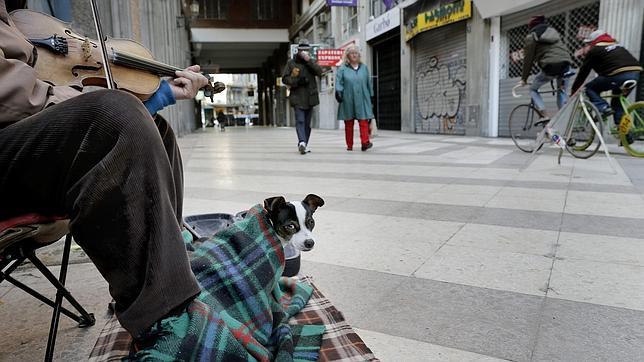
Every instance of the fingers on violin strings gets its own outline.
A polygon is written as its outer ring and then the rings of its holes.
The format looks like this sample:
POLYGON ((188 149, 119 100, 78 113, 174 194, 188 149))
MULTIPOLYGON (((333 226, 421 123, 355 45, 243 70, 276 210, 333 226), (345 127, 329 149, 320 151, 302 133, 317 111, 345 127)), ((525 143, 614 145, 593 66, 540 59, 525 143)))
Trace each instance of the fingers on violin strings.
POLYGON ((200 70, 200 65, 196 64, 197 65, 192 65, 186 68, 186 70, 188 70, 194 72, 199 72, 200 70))

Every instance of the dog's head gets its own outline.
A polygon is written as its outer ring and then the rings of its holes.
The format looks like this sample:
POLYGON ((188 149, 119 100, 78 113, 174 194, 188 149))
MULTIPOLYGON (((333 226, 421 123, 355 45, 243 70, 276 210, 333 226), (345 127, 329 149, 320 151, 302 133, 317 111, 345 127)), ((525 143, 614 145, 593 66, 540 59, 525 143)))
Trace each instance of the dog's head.
POLYGON ((315 225, 313 218, 313 214, 317 208, 324 205, 323 199, 316 195, 309 194, 302 202, 288 202, 281 196, 269 198, 264 201, 264 207, 279 238, 283 245, 292 244, 297 250, 308 251, 314 247, 315 241, 312 231, 315 225))

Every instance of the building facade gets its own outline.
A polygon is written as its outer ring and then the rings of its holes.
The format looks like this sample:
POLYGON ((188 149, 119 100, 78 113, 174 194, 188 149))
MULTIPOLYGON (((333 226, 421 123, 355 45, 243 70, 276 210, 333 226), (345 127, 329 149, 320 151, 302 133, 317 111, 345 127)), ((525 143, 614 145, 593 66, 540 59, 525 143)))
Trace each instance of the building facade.
MULTIPOLYGON (((508 116, 513 107, 526 100, 511 97, 511 88, 518 83, 523 59, 522 47, 528 31, 527 21, 534 15, 545 15, 549 23, 562 34, 562 40, 569 50, 576 68, 582 63, 582 39, 595 29, 605 29, 638 58, 642 52, 642 19, 644 15, 644 2, 635 0, 575 0, 560 2, 543 0, 502 2, 456 0, 451 2, 439 1, 405 1, 400 5, 402 14, 400 53, 401 61, 401 131, 406 132, 488 136, 486 137, 508 136, 508 116)), ((556 109, 554 95, 545 95, 547 107, 556 109)), ((533 75, 539 70, 533 67, 533 75)), ((638 97, 642 97, 641 87, 638 97)))

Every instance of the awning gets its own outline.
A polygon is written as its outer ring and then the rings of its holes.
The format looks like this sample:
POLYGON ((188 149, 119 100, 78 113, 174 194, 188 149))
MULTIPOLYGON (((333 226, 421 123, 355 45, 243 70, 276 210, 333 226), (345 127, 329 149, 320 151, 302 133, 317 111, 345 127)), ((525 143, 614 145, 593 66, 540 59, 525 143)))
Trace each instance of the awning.
POLYGON ((495 16, 503 15, 520 11, 526 9, 548 2, 549 0, 474 0, 474 4, 483 18, 489 18, 495 16))

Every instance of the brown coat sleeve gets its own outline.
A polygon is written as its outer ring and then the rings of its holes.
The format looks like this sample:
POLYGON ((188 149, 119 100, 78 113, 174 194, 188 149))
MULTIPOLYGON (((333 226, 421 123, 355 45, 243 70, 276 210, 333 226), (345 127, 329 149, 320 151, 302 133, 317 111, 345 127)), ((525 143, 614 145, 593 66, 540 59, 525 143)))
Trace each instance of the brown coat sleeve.
POLYGON ((35 70, 27 64, 19 60, 13 59, 6 59, 3 51, 0 47, 0 123, 12 122, 17 121, 34 114, 38 112, 44 108, 53 92, 52 86, 44 82, 37 79, 35 70))
POLYGON ((51 104, 58 103, 79 94, 79 92, 67 86, 55 87, 38 79, 36 72, 32 65, 34 61, 33 46, 29 43, 15 26, 9 17, 5 7, 4 0, 0 0, 0 128, 9 123, 17 121, 34 114, 51 104))

